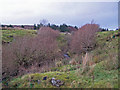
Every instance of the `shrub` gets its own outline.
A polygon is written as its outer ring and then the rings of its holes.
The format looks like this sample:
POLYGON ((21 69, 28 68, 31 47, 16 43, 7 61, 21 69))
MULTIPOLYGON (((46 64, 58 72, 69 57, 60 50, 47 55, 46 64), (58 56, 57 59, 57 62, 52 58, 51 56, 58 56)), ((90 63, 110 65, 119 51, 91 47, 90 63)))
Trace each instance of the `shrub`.
POLYGON ((42 27, 37 31, 39 32, 37 32, 39 36, 43 37, 47 37, 54 38, 58 37, 60 32, 57 30, 53 30, 52 28, 48 27, 42 27))
POLYGON ((49 62, 50 64, 52 60, 53 62, 55 59, 60 57, 60 52, 57 50, 59 50, 57 42, 55 36, 56 38, 59 34, 58 32, 51 30, 45 30, 43 31, 44 30, 40 31, 44 34, 40 34, 34 37, 27 36, 21 37, 16 37, 14 41, 11 43, 7 45, 3 46, 3 55, 2 53, 3 59, 3 72, 6 72, 8 76, 12 74, 16 71, 20 69, 20 67, 22 67, 26 69, 28 69, 30 66, 35 65, 39 67, 43 66, 46 62, 49 66, 49 62))
POLYGON ((16 58, 14 54, 13 53, 12 51, 11 53, 12 49, 10 46, 3 45, 2 48, 2 77, 3 79, 7 77, 10 77, 11 74, 12 76, 18 73, 16 73, 18 69, 18 66, 16 62, 16 58))
POLYGON ((79 55, 79 53, 88 51, 92 49, 95 45, 95 40, 96 32, 100 31, 99 30, 99 25, 95 24, 87 24, 83 26, 77 31, 73 34, 72 39, 70 44, 70 48, 71 52, 76 53, 78 53, 79 55))

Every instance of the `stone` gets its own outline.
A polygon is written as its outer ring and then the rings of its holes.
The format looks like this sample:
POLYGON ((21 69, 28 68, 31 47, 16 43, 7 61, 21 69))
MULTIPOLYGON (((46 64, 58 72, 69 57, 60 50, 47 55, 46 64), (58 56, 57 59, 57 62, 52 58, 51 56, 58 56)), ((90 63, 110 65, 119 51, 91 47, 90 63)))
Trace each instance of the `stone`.
POLYGON ((32 79, 35 77, 31 76, 31 80, 32 79))
POLYGON ((61 75, 63 74, 57 73, 57 75, 61 75))
POLYGON ((44 78, 43 76, 43 80, 47 80, 47 79, 46 75, 44 78))
POLYGON ((71 58, 67 55, 69 54, 64 54, 65 59, 66 58, 71 58))
POLYGON ((60 86, 64 85, 64 82, 60 80, 56 80, 54 77, 49 81, 51 82, 53 86, 60 87, 60 86))
POLYGON ((7 37, 14 37, 11 35, 9 36, 7 37))
POLYGON ((33 83, 30 83, 30 88, 31 88, 35 85, 33 83))
POLYGON ((66 73, 69 74, 69 72, 66 73))
POLYGON ((66 77, 66 79, 69 79, 69 77, 66 77))
POLYGON ((38 84, 40 84, 40 82, 42 81, 38 80, 38 84))

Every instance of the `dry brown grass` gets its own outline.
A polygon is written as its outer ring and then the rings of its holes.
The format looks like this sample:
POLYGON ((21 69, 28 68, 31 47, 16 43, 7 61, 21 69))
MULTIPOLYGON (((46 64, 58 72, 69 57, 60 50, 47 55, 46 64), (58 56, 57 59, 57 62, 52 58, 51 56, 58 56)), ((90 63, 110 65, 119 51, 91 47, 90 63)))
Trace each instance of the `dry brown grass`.
POLYGON ((69 60, 69 64, 74 65, 78 64, 77 63, 75 59, 73 58, 70 62, 69 60))
POLYGON ((57 61, 55 64, 56 67, 61 67, 63 65, 62 61, 57 61))
POLYGON ((91 69, 89 67, 95 64, 92 59, 92 54, 88 53, 86 53, 84 57, 82 59, 82 65, 83 71, 81 72, 84 72, 89 69, 91 69))

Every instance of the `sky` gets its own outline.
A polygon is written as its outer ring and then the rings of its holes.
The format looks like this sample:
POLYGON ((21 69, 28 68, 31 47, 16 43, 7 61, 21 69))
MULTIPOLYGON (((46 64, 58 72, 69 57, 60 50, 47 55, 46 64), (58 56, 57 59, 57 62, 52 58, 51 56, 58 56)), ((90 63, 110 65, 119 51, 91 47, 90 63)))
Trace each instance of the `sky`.
POLYGON ((93 22, 100 25, 100 27, 112 29, 116 29, 118 26, 118 0, 79 0, 63 0, 59 1, 55 0, 0 0, 0 23, 3 24, 36 24, 40 22, 40 20, 45 19, 50 23, 59 25, 64 23, 68 25, 76 26, 80 27, 85 24, 88 23, 89 23, 93 20, 95 21, 93 22))

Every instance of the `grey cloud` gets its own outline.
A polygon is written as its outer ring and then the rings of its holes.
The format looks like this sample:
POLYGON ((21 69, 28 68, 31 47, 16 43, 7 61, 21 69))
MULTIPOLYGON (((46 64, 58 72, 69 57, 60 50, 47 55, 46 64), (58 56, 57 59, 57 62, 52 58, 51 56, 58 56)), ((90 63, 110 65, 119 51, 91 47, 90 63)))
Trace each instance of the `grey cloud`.
MULTIPOLYGON (((2 14, 3 19, 2 20, 3 23, 24 24, 30 24, 39 23, 39 20, 45 18, 43 19, 47 19, 50 23, 60 24, 64 23, 72 25, 76 25, 80 27, 80 26, 85 24, 89 22, 93 19, 96 20, 94 21, 102 26, 100 27, 113 28, 117 28, 117 21, 118 11, 117 2, 102 2, 83 2, 85 3, 79 2, 61 2, 45 3, 35 2, 37 3, 27 2, 26 0, 26 3, 22 5, 20 2, 20 5, 15 5, 10 9, 4 9, 7 11, 4 11, 3 10, 4 14, 2 14), (10 11, 9 11, 6 10, 12 10, 10 11), (4 19, 5 17, 6 19, 6 20, 4 19), (26 4, 27 3, 29 4, 26 4)), ((8 7, 10 7, 9 5, 8 7)))

